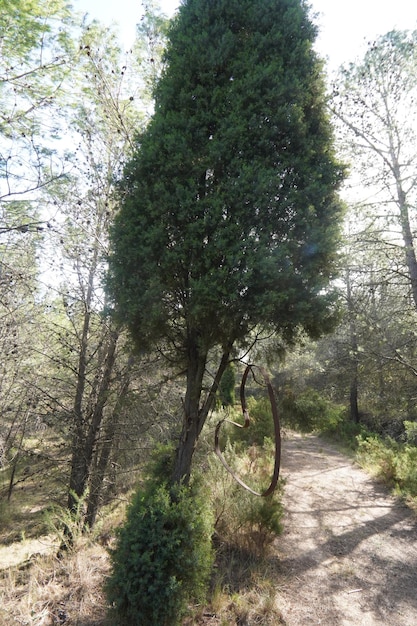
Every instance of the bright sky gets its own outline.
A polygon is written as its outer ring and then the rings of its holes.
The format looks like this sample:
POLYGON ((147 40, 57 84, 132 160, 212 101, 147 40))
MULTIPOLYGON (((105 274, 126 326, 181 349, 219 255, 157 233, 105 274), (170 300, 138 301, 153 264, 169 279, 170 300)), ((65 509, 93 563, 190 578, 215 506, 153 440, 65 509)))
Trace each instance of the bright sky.
MULTIPOLYGON (((362 55, 368 41, 395 28, 400 29, 417 29, 417 0, 310 0, 313 11, 318 14, 317 21, 320 28, 320 34, 317 44, 318 52, 327 59, 330 69, 336 69, 341 63, 354 60, 362 55)), ((90 19, 95 18, 106 24, 118 22, 122 40, 127 48, 133 40, 135 32, 135 24, 139 22, 142 11, 142 0, 73 0, 74 8, 88 15, 90 19)), ((161 7, 166 14, 171 15, 179 4, 179 0, 160 0, 161 7)))

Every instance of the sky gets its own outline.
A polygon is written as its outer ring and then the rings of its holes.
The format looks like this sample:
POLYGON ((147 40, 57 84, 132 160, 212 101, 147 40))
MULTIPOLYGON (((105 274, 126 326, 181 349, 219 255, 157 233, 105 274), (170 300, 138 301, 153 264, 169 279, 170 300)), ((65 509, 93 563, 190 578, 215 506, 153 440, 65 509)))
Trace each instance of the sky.
MULTIPOLYGON (((327 61, 330 72, 336 69, 343 63, 353 61, 363 55, 367 43, 393 29, 417 29, 417 0, 310 0, 312 12, 317 14, 316 22, 319 26, 320 32, 315 48, 327 61)), ((134 39, 135 24, 139 22, 142 11, 142 0, 73 0, 73 6, 91 19, 95 18, 105 24, 118 23, 122 42, 127 49, 134 39)), ((168 15, 172 15, 178 6, 179 0, 160 0, 161 9, 168 15)))

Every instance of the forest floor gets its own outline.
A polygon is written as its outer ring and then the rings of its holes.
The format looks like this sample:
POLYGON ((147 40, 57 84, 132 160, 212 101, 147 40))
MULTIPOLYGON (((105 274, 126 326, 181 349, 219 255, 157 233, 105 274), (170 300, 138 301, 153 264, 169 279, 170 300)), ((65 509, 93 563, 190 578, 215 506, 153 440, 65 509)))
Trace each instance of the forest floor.
POLYGON ((284 534, 276 540, 281 576, 278 585, 277 603, 282 613, 283 623, 289 626, 411 626, 417 623, 417 522, 415 514, 349 459, 335 448, 317 436, 291 433, 286 435, 283 447, 282 475, 286 482, 284 504, 285 509, 284 534))
MULTIPOLYGON (((414 626, 417 622, 417 519, 414 513, 331 444, 315 435, 302 435, 290 432, 284 435, 282 473, 286 483, 284 493, 284 533, 275 540, 272 551, 264 565, 268 580, 266 588, 250 575, 236 593, 225 597, 223 606, 211 607, 196 621, 186 620, 187 625, 224 626, 286 625, 294 626, 414 626)), ((52 536, 7 542, 0 550, 0 626, 19 624, 81 626, 104 626, 106 610, 102 584, 109 568, 107 550, 97 542, 60 561, 55 558, 56 546, 52 536)))

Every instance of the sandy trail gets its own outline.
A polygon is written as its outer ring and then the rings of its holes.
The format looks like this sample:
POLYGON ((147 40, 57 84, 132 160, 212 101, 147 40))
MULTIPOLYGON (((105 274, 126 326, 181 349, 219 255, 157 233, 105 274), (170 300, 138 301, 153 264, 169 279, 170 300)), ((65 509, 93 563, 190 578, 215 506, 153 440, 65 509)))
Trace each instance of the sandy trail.
POLYGON ((303 436, 292 433, 284 437, 282 475, 286 479, 285 500, 285 531, 277 543, 282 575, 279 585, 277 600, 287 626, 413 626, 417 625, 417 525, 415 515, 349 460, 326 442, 314 436, 303 436))

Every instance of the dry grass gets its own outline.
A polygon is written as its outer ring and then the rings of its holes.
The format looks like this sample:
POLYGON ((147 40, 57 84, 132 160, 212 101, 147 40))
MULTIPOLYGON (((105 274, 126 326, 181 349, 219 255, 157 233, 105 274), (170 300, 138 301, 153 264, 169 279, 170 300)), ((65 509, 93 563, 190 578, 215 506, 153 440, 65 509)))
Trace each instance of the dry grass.
POLYGON ((2 571, 1 585, 1 599, 0 626, 16 624, 39 626, 54 626, 62 623, 68 626, 104 626, 106 611, 105 599, 102 590, 102 583, 109 570, 109 561, 107 551, 98 544, 78 546, 77 550, 60 559, 55 556, 35 556, 20 567, 11 567, 2 571))
MULTIPOLYGON (((110 561, 107 548, 113 544, 115 530, 124 520, 128 495, 103 508, 94 535, 87 537, 75 532, 77 540, 74 549, 60 558, 56 556, 60 542, 60 527, 65 520, 65 473, 59 464, 54 473, 44 473, 42 481, 38 472, 16 486, 10 503, 4 502, 0 509, 0 575, 0 626, 112 626, 107 617, 107 609, 103 586, 110 569, 110 561)), ((183 621, 183 626, 277 626, 283 623, 276 601, 276 590, 271 581, 277 578, 278 570, 264 550, 253 550, 260 541, 247 538, 240 525, 237 512, 242 506, 242 493, 220 468, 214 482, 218 499, 229 504, 221 505, 217 515, 222 518, 222 528, 227 525, 234 541, 230 543, 223 535, 217 549, 218 557, 209 601, 206 607, 190 607, 190 615, 183 621), (235 496, 230 495, 231 488, 235 496)))
MULTIPOLYGON (((108 626, 106 601, 103 591, 103 584, 110 567, 108 551, 97 542, 91 543, 79 541, 76 550, 59 559, 54 555, 35 555, 20 566, 10 567, 0 572, 0 626, 30 625, 35 626, 108 626)), ((234 550, 220 552, 209 605, 202 607, 190 607, 190 616, 184 620, 183 626, 256 626, 277 626, 284 623, 277 605, 276 589, 271 581, 278 574, 277 569, 272 560, 260 560, 247 553, 234 550)))

